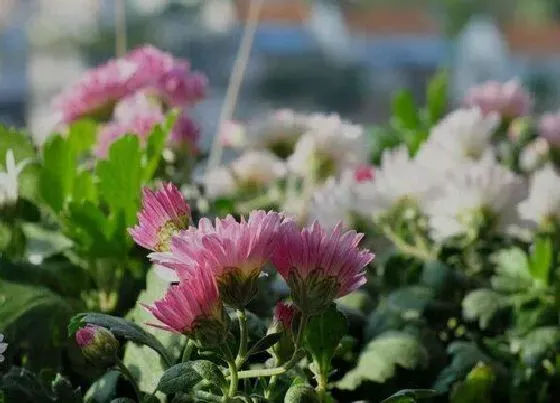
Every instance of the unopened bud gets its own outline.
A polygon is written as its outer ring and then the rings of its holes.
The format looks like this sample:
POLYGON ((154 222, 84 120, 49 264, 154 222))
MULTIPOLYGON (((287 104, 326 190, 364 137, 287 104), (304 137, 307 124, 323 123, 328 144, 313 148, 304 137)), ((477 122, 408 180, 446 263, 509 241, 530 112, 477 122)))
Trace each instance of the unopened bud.
POLYGON ((85 358, 93 364, 103 367, 109 367, 116 363, 118 358, 117 354, 119 346, 119 344, 112 332, 101 326, 88 325, 79 329, 76 333, 76 341, 80 348, 85 358))

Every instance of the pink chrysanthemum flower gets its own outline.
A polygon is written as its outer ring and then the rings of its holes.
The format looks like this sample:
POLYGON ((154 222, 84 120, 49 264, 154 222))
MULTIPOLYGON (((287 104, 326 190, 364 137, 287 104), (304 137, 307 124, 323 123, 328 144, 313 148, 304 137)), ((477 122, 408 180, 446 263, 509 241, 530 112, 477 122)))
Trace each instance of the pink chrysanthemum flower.
POLYGON ((166 253, 153 253, 149 256, 158 264, 176 270, 179 276, 183 276, 202 261, 206 262, 216 277, 220 289, 220 293, 225 303, 235 307, 242 307, 248 304, 257 292, 257 280, 264 266, 268 261, 276 243, 278 227, 284 217, 276 212, 252 211, 247 220, 236 221, 230 214, 224 219, 216 219, 215 228, 208 219, 201 219, 198 229, 191 228, 173 237, 170 250, 166 253))
POLYGON ((184 114, 178 117, 173 127, 169 141, 170 146, 177 151, 195 155, 199 153, 199 149, 198 145, 200 137, 200 129, 188 115, 184 114))
POLYGON ((211 271, 206 267, 200 266, 190 271, 188 279, 184 279, 177 285, 170 286, 162 299, 154 302, 153 306, 145 306, 162 324, 149 324, 168 331, 187 335, 196 339, 201 345, 210 346, 222 343, 227 335, 229 326, 229 319, 224 310, 219 294, 217 285, 211 271))
POLYGON ((494 81, 490 81, 482 84, 469 90, 463 101, 464 106, 469 107, 477 107, 481 109, 484 114, 495 112, 504 118, 511 119, 528 115, 532 106, 532 100, 530 95, 516 80, 512 80, 505 83, 494 81))
POLYGON ((327 231, 316 221, 309 227, 300 230, 296 223, 291 221, 286 221, 280 226, 277 247, 272 257, 272 262, 281 276, 286 280, 292 292, 292 297, 296 306, 306 315, 320 314, 336 298, 346 295, 366 283, 365 267, 373 260, 374 254, 365 249, 359 249, 358 244, 364 235, 353 231, 344 231, 342 223, 338 223, 332 231, 327 231))
POLYGON ((539 136, 545 139, 550 146, 554 148, 560 147, 560 111, 555 113, 548 113, 542 116, 539 121, 538 128, 539 136))
POLYGON ((187 228, 191 219, 190 208, 175 185, 171 183, 163 184, 161 190, 153 191, 146 187, 143 189, 143 205, 142 210, 138 214, 139 223, 136 227, 129 229, 129 233, 137 244, 147 249, 155 251, 164 251, 169 249, 170 243, 172 236, 181 230, 187 228))
POLYGON ((187 67, 178 65, 160 77, 155 85, 155 89, 164 101, 170 107, 182 107, 194 104, 204 98, 208 81, 204 74, 197 72, 190 72, 187 67))

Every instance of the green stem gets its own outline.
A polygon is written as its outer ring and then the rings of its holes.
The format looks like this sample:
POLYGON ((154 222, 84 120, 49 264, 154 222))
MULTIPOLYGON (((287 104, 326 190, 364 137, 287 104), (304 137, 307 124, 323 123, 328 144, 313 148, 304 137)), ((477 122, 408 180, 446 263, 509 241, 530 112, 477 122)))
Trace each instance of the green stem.
POLYGON ((141 395, 137 385, 136 381, 130 372, 126 367, 122 361, 118 360, 116 364, 116 366, 119 371, 131 384, 132 385, 138 402, 141 402, 141 395))
POLYGON ((382 226, 382 230, 384 235, 403 253, 412 257, 425 261, 433 260, 435 257, 435 253, 427 248, 425 249, 418 246, 418 244, 412 245, 400 238, 400 236, 387 226, 382 226))
POLYGON ((272 396, 272 394, 276 386, 278 378, 278 375, 273 375, 270 379, 265 392, 265 399, 268 401, 270 401, 272 396))
POLYGON ((260 369, 241 371, 237 372, 238 379, 243 379, 263 377, 271 377, 276 375, 280 375, 288 371, 288 367, 282 366, 284 367, 279 367, 267 369, 260 369))
POLYGON ((189 339, 186 344, 183 350, 181 361, 182 362, 186 362, 190 360, 190 358, 195 346, 195 342, 191 339, 189 339))
POLYGON ((237 366, 235 361, 231 360, 228 361, 228 365, 230 372, 230 383, 228 395, 230 397, 234 397, 237 392, 238 383, 240 378, 239 379, 237 366))
POLYGON ((239 348, 236 360, 235 361, 236 366, 238 369, 242 366, 246 359, 248 343, 247 318, 245 309, 238 309, 237 313, 239 324, 239 331, 240 337, 239 348))
POLYGON ((320 370, 316 379, 317 381, 317 385, 316 390, 322 402, 326 401, 326 396, 328 384, 328 376, 327 376, 321 371, 320 370))

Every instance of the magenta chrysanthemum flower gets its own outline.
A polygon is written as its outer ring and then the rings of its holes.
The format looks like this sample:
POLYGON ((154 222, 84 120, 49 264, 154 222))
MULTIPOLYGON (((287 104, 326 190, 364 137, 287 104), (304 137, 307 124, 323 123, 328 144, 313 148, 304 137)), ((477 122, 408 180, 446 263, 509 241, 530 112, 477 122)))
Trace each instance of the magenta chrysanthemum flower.
POLYGON ((177 188, 171 182, 163 185, 161 189, 155 192, 145 187, 143 191, 143 208, 138 214, 139 224, 135 227, 128 230, 130 234, 138 245, 154 251, 163 251, 168 250, 172 236, 181 230, 187 228, 191 219, 190 208, 177 188))
POLYGON ((286 221, 280 226, 277 247, 272 257, 272 262, 281 276, 286 280, 292 292, 292 297, 296 306, 306 315, 312 315, 320 313, 336 298, 346 295, 366 283, 365 267, 373 260, 374 254, 365 249, 359 249, 358 244, 364 235, 353 231, 344 231, 342 223, 338 223, 332 231, 326 231, 316 220, 310 227, 300 230, 296 223, 291 221, 286 221))
POLYGON ((463 101, 465 107, 477 107, 481 109, 483 113, 487 114, 495 112, 504 118, 511 119, 528 115, 532 105, 532 100, 530 95, 517 81, 513 80, 505 83, 501 83, 496 81, 490 81, 469 90, 463 101))
POLYGON ((224 341, 228 333, 229 321, 220 298, 217 285, 211 271, 206 267, 200 266, 195 269, 191 270, 188 279, 184 279, 177 285, 170 286, 162 299, 154 302, 153 306, 145 306, 162 324, 149 324, 168 331, 187 335, 195 338, 203 345, 215 345, 224 341))
POLYGON ((190 72, 187 66, 178 65, 160 77, 155 87, 157 91, 169 107, 182 107, 194 104, 204 98, 208 81, 204 74, 197 72, 190 72))
POLYGON ((149 256, 157 264, 176 270, 180 277, 187 275, 191 268, 204 261, 213 272, 217 280, 222 298, 225 303, 237 307, 245 306, 253 298, 257 291, 257 280, 264 266, 268 261, 276 243, 278 228, 283 218, 281 214, 274 212, 252 211, 247 220, 237 221, 230 215, 223 219, 216 219, 215 228, 208 219, 200 219, 198 230, 194 228, 181 232, 172 239, 170 251, 163 253, 153 253, 149 256))
POLYGON ((200 129, 186 113, 178 117, 174 125, 169 139, 169 143, 175 150, 195 155, 198 154, 199 150, 198 145, 200 137, 200 129))

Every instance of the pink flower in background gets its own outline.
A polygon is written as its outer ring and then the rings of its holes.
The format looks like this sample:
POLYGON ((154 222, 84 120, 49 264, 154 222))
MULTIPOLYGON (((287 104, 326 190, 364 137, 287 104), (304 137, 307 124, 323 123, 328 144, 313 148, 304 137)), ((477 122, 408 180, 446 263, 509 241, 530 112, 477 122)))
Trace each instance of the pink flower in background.
POLYGON ((549 113, 542 116, 539 121, 538 128, 539 135, 546 140, 551 147, 560 147, 560 111, 555 113, 549 113))
POLYGON ((182 107, 194 104, 204 98, 208 82, 206 76, 198 72, 190 72, 181 66, 177 66, 167 72, 159 78, 155 87, 158 93, 166 102, 170 107, 182 107))
POLYGON ((353 176, 355 181, 359 183, 372 181, 375 177, 375 167, 371 165, 364 164, 359 166, 354 170, 354 174, 353 176))
POLYGON ((151 306, 145 306, 150 313, 162 323, 156 324, 150 322, 150 325, 172 332, 184 334, 198 339, 209 344, 216 344, 224 340, 228 332, 228 323, 219 294, 216 282, 211 271, 203 267, 199 267, 192 271, 188 280, 183 280, 177 285, 170 286, 163 298, 157 301, 151 306))
POLYGON ((217 279, 223 301, 233 306, 244 306, 253 298, 257 290, 256 282, 264 266, 268 261, 275 246, 278 228, 283 218, 281 214, 274 212, 252 211, 247 220, 237 221, 230 215, 223 219, 216 219, 215 228, 208 219, 201 219, 197 230, 193 228, 181 232, 172 239, 170 251, 162 253, 152 253, 150 256, 155 263, 177 270, 180 277, 188 276, 189 271, 200 262, 204 261, 214 274, 217 279))
POLYGON ((280 301, 275 305, 274 312, 274 321, 281 323, 285 329, 291 329, 294 318, 297 312, 297 309, 293 303, 280 301))
POLYGON ((138 214, 138 219, 139 223, 136 227, 129 229, 129 233, 137 244, 147 249, 155 251, 163 251, 169 249, 172 236, 181 230, 188 227, 191 217, 190 207, 174 184, 168 183, 162 186, 159 190, 153 191, 146 187, 143 189, 143 204, 142 209, 138 214))
POLYGON ((300 230, 296 223, 291 221, 286 221, 280 227, 277 247, 272 257, 272 262, 281 276, 286 280, 291 290, 295 305, 305 314, 311 315, 321 313, 336 298, 346 295, 366 283, 365 267, 373 260, 374 254, 365 249, 359 249, 358 244, 364 235, 353 231, 344 231, 341 222, 331 231, 327 231, 316 221, 309 227, 300 230))
POLYGON ((494 81, 490 81, 482 84, 469 90, 463 101, 464 106, 469 107, 479 107, 485 115, 494 112, 499 114, 504 118, 511 119, 528 115, 532 106, 532 97, 516 80, 512 80, 505 83, 494 81))
POLYGON ((199 152, 198 144, 200 139, 200 129, 188 115, 185 113, 178 117, 173 127, 170 138, 168 140, 169 144, 176 150, 181 151, 186 151, 195 155, 199 152))

